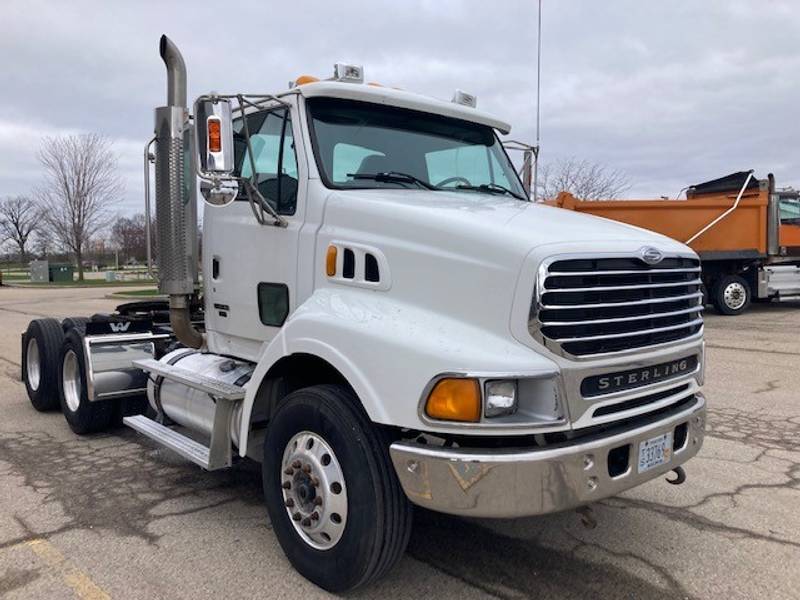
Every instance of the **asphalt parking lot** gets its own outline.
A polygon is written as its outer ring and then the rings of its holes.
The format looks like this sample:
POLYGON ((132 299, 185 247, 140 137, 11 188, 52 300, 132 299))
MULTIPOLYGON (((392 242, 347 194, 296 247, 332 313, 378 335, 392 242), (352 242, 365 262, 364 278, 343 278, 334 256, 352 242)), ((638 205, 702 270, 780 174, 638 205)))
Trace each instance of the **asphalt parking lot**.
MULTIPOLYGON (((746 315, 729 319, 707 314, 707 359, 706 394, 709 400, 708 436, 700 455, 687 465, 688 482, 675 487, 658 480, 594 506, 597 528, 585 529, 575 512, 502 522, 466 520, 419 512, 407 555, 389 577, 355 597, 429 598, 468 598, 492 596, 504 598, 797 598, 800 581, 800 398, 795 378, 800 357, 800 304, 755 305, 746 315)), ((81 439, 72 434, 60 413, 40 414, 31 408, 20 380, 20 335, 30 319, 42 316, 64 317, 111 310, 116 302, 103 298, 109 289, 47 289, 0 288, 0 597, 9 598, 315 598, 327 595, 297 575, 285 560, 270 527, 262 501, 259 466, 246 462, 229 471, 206 473, 124 429, 81 439)))

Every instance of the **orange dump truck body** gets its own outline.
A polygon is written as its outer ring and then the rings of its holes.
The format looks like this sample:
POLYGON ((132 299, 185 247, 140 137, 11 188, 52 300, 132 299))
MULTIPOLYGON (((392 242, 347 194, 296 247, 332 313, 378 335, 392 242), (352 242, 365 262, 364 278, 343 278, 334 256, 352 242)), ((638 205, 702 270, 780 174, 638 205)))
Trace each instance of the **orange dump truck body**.
MULTIPOLYGON (((745 191, 737 208, 713 226, 690 242, 695 235, 731 208, 736 200, 738 192, 727 192, 698 195, 684 200, 617 200, 581 201, 565 191, 548 204, 626 223, 657 232, 690 245, 698 254, 705 255, 711 253, 740 253, 754 256, 767 254, 768 210, 769 190, 757 188, 745 191)), ((792 227, 799 235, 800 227, 792 227)))

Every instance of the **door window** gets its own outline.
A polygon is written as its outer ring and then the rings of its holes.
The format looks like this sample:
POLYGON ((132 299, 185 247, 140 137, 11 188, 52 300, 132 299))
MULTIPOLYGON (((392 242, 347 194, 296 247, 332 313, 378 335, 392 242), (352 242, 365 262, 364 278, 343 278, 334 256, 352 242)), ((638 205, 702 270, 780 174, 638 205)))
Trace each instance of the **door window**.
MULTIPOLYGON (((282 215, 293 215, 296 209, 298 177, 297 166, 290 112, 285 109, 250 114, 246 117, 250 138, 251 157, 245 135, 244 123, 241 118, 234 121, 235 169, 235 175, 251 179, 255 167, 255 183, 259 191, 275 210, 282 215)), ((246 193, 242 189, 238 199, 247 200, 246 193)))
POLYGON ((780 220, 782 224, 793 224, 795 225, 800 224, 800 199, 794 198, 781 198, 779 206, 780 208, 780 220))

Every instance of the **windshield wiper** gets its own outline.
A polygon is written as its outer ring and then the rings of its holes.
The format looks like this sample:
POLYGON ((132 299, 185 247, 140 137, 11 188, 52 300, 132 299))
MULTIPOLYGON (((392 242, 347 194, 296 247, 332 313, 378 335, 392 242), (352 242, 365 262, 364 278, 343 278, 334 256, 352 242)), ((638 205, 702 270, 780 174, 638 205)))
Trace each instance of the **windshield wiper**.
POLYGON ((472 185, 461 184, 456 186, 457 189, 469 190, 495 194, 508 194, 519 200, 528 201, 528 199, 499 184, 493 183, 488 184, 472 185))
POLYGON ((412 183, 428 190, 437 190, 438 188, 427 182, 412 175, 400 172, 392 171, 387 172, 381 172, 372 174, 362 173, 348 173, 347 176, 357 180, 373 180, 378 182, 397 183, 412 183))

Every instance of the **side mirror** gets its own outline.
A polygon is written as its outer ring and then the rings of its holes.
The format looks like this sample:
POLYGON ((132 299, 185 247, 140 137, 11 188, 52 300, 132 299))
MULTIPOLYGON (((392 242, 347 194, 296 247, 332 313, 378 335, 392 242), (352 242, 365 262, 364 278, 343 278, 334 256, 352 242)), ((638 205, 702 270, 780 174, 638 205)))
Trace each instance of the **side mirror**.
POLYGON ((196 101, 194 108, 195 138, 197 146, 199 173, 202 180, 200 188, 201 193, 208 203, 216 206, 225 205, 233 201, 238 193, 238 183, 233 177, 235 163, 234 154, 232 107, 229 99, 203 96, 196 101))

